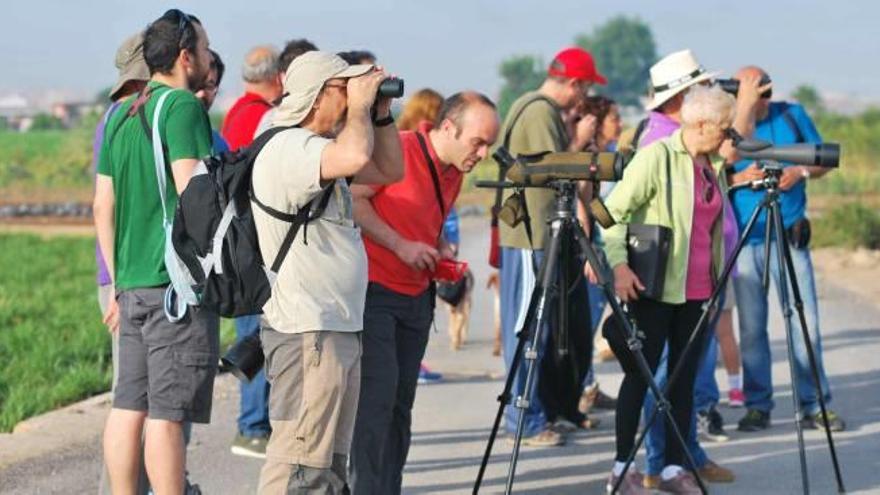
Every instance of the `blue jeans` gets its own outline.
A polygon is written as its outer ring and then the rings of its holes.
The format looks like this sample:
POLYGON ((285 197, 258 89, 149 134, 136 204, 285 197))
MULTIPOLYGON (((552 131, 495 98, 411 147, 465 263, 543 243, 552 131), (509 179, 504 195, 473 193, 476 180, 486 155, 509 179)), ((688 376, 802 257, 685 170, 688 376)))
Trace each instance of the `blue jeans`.
MULTIPOLYGON (((530 251, 516 248, 502 247, 501 252, 500 285, 500 310, 503 351, 506 368, 509 374, 518 342, 517 335, 527 311, 536 277, 532 263, 534 259, 535 266, 539 266, 543 257, 543 250, 530 251)), ((528 437, 544 431, 547 420, 539 397, 537 384, 540 377, 540 366, 549 330, 545 328, 542 334, 543 339, 538 346, 538 356, 535 362, 534 373, 529 405, 525 412, 523 436, 528 437)), ((519 411, 514 405, 517 397, 524 394, 524 389, 528 366, 523 358, 516 373, 511 392, 512 400, 505 410, 505 422, 508 432, 515 433, 519 411)))
MULTIPOLYGON (((696 427, 696 413, 708 410, 719 403, 720 394, 715 376, 715 367, 717 362, 718 342, 715 334, 718 318, 716 317, 709 326, 700 355, 700 362, 694 385, 694 405, 692 418, 688 432, 682 432, 686 437, 686 444, 698 468, 704 466, 708 460, 708 456, 698 442, 696 427)), ((666 419, 664 415, 660 415, 653 424, 645 440, 646 454, 646 473, 658 476, 665 466, 665 435, 666 419)), ((667 384, 668 348, 664 348, 655 376, 655 380, 661 389, 667 384)), ((649 419, 655 403, 653 395, 649 392, 646 396, 643 412, 644 422, 649 419)), ((724 306, 724 294, 723 291, 718 304, 719 308, 724 306)))
MULTIPOLYGON (((772 361, 768 332, 768 297, 764 292, 762 285, 764 266, 764 244, 746 244, 739 257, 737 266, 738 274, 734 281, 739 315, 740 341, 746 402, 746 408, 769 412, 774 408, 771 371, 772 361)), ((799 249, 792 247, 791 252, 797 282, 803 299, 804 311, 826 404, 830 404, 832 397, 823 364, 816 293, 813 269, 808 248, 799 249)), ((789 285, 788 291, 792 312, 791 317, 795 367, 795 381, 803 412, 811 415, 819 412, 818 399, 798 316, 794 308, 794 298, 789 285)), ((776 241, 771 244, 770 272, 778 291, 779 287, 779 268, 776 259, 776 241)))
MULTIPOLYGON (((240 413, 237 420, 239 433, 248 437, 258 437, 268 435, 271 431, 268 412, 269 384, 266 379, 265 371, 261 369, 251 382, 240 382, 240 413)), ((249 315, 236 318, 235 322, 237 341, 259 332, 260 324, 260 315, 249 315)))

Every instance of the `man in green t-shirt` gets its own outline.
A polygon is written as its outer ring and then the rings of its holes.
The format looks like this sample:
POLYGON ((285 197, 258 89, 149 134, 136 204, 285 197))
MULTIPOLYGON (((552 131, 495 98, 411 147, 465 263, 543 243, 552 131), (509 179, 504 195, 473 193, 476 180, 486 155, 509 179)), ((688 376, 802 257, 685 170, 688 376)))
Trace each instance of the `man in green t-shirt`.
MULTIPOLYGON (((501 141, 513 156, 540 152, 582 151, 593 135, 596 123, 594 118, 584 118, 576 123, 573 137, 569 135, 563 120, 563 112, 569 111, 583 98, 593 83, 605 84, 606 80, 596 69, 592 56, 582 48, 567 48, 558 53, 549 66, 547 78, 537 91, 525 94, 513 103, 500 132, 501 141)), ((501 321, 504 357, 509 372, 517 344, 517 333, 522 327, 536 279, 534 268, 539 266, 543 258, 547 219, 554 202, 554 192, 548 189, 529 188, 525 194, 531 229, 531 239, 523 222, 514 228, 500 223, 501 266, 500 271, 501 321)), ((539 349, 535 367, 560 375, 542 379, 536 368, 537 386, 533 390, 525 416, 523 445, 556 446, 565 443, 561 432, 573 427, 586 428, 593 424, 577 410, 577 399, 580 393, 580 381, 573 383, 571 366, 576 366, 581 382, 587 367, 582 363, 560 363, 556 360, 548 360, 553 366, 544 366, 542 359, 544 349, 554 337, 546 330, 539 349), (563 383, 571 382, 571 391, 561 389, 563 383)), ((572 360, 579 361, 588 360, 591 353, 588 298, 585 284, 578 284, 577 289, 569 292, 570 305, 571 339, 578 339, 579 345, 572 347, 572 360), (586 321, 586 332, 578 332, 573 325, 586 321)), ((514 384, 514 397, 523 395, 527 366, 522 364, 518 370, 514 384)), ((518 411, 512 404, 506 411, 507 427, 512 433, 516 428, 518 411)), ((580 188, 580 198, 584 208, 589 200, 589 189, 583 184, 580 188)), ((586 226, 585 209, 579 205, 579 217, 586 226)), ((551 303, 550 312, 554 312, 557 305, 551 303)), ((549 322, 556 318, 551 314, 549 322)))
POLYGON ((210 421, 212 390, 218 354, 218 316, 194 307, 180 320, 172 323, 163 313, 164 294, 170 280, 164 262, 165 238, 164 215, 173 215, 178 195, 186 186, 199 160, 211 153, 211 128, 203 107, 190 90, 202 86, 211 62, 207 36, 199 20, 178 10, 170 10, 146 28, 142 50, 151 78, 143 92, 123 103, 108 121, 100 154, 94 204, 96 233, 115 287, 116 297, 109 305, 103 320, 113 332, 119 332, 119 369, 113 404, 104 432, 104 453, 113 493, 131 493, 135 491, 142 438, 144 443, 144 459, 151 486, 156 493, 181 493, 184 485, 185 453, 181 423, 210 421), (163 209, 153 150, 152 125, 156 125, 165 157, 165 204, 163 209), (166 94, 164 105, 155 119, 159 98, 166 94))

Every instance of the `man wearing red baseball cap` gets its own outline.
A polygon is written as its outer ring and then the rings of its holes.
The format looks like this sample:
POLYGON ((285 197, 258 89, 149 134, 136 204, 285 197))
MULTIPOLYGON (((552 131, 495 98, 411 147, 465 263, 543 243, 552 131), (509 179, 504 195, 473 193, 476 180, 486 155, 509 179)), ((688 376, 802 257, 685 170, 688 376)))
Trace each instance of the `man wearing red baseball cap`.
MULTIPOLYGON (((584 118, 577 123, 572 136, 567 131, 562 116, 582 99, 593 84, 606 84, 606 79, 597 71, 592 55, 581 48, 571 47, 558 52, 550 64, 547 77, 539 89, 523 95, 513 103, 502 127, 498 144, 507 148, 513 156, 548 151, 557 152, 582 150, 593 134, 596 126, 595 118, 584 118)), ((538 384, 525 412, 524 445, 539 446, 558 446, 564 443, 564 433, 575 428, 589 428, 595 425, 577 410, 580 385, 588 368, 592 345, 588 299, 585 283, 569 293, 570 357, 561 361, 552 359, 540 365, 545 348, 555 345, 550 331, 543 332, 545 339, 537 350, 536 375, 538 384), (540 377, 542 371, 551 376, 540 377)), ((514 228, 501 223, 499 227, 501 315, 502 336, 505 361, 509 372, 517 344, 517 333, 522 327, 535 281, 534 267, 539 266, 543 258, 547 217, 554 203, 554 192, 548 189, 531 188, 525 193, 530 220, 530 230, 522 222, 514 228)), ((523 394, 527 366, 519 366, 514 382, 514 397, 523 394)), ((511 404, 506 413, 508 431, 515 432, 517 411, 511 404)), ((579 196, 585 207, 589 200, 589 187, 579 187, 579 196)), ((559 306, 551 303, 549 311, 553 313, 559 306)), ((546 321, 559 321, 552 313, 546 321)), ((582 225, 587 225, 586 218, 581 218, 582 225)))

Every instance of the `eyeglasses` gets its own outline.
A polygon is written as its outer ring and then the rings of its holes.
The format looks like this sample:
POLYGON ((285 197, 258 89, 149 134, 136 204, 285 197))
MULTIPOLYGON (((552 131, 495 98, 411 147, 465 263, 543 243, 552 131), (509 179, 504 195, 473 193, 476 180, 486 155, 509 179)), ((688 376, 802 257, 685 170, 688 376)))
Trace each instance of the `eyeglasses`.
POLYGON ((715 191, 715 183, 714 178, 712 172, 708 168, 704 166, 700 166, 701 171, 703 175, 703 198, 706 204, 711 203, 714 197, 715 191))
POLYGON ((178 9, 169 9, 163 16, 163 18, 172 15, 176 16, 178 19, 177 36, 178 34, 178 45, 182 45, 187 26, 192 24, 192 21, 189 15, 178 9))

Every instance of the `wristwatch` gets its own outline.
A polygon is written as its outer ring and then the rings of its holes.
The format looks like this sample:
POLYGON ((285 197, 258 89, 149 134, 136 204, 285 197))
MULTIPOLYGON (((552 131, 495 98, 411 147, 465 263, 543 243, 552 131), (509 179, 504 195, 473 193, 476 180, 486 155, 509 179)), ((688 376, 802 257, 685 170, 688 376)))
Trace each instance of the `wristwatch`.
POLYGON ((392 117, 394 116, 389 113, 389 115, 383 118, 379 119, 374 119, 373 122, 374 126, 379 127, 384 127, 390 125, 394 123, 394 118, 392 117))
POLYGON ((810 169, 807 167, 801 167, 801 174, 804 179, 810 179, 811 175, 810 169))

